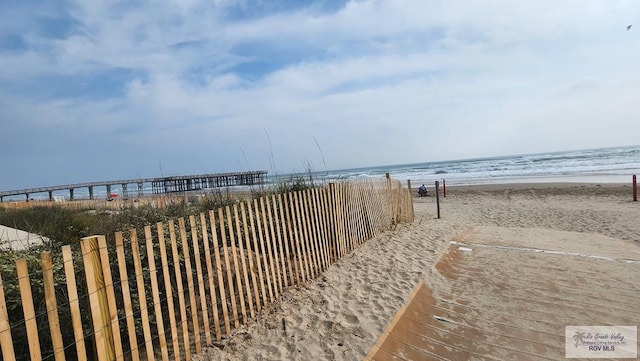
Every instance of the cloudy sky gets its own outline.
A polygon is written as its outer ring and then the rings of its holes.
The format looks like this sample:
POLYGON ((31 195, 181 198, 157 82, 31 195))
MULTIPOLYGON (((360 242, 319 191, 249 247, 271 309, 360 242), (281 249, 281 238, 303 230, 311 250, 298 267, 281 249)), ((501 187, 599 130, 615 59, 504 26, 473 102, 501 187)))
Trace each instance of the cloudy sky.
POLYGON ((0 190, 103 180, 264 169, 272 173, 332 169, 638 144, 640 140, 640 3, 636 0, 443 1, 429 0, 315 1, 289 0, 57 1, 1 0, 0 11, 0 190), (628 32, 624 27, 636 23, 628 32))

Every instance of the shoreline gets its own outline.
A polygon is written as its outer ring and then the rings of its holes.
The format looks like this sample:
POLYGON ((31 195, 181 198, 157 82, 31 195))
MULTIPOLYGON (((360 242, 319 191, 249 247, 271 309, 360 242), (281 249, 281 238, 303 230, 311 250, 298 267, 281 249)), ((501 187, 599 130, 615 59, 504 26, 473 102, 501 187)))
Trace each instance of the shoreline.
MULTIPOLYGON (((461 185, 447 185, 447 190, 466 191, 494 191, 517 190, 528 190, 535 189, 539 190, 546 189, 563 189, 565 190, 581 188, 591 188, 614 189, 622 189, 627 188, 631 190, 632 186, 631 182, 627 183, 600 183, 578 182, 535 182, 533 183, 501 183, 461 185)), ((442 190, 442 185, 440 187, 442 190)))
POLYGON ((567 175, 547 176, 523 177, 504 177, 488 178, 466 179, 454 179, 456 178, 447 179, 445 174, 441 174, 442 178, 435 178, 428 181, 421 179, 411 179, 412 184, 433 183, 437 180, 441 183, 444 179, 450 186, 475 186, 479 185, 524 184, 562 184, 566 183, 573 184, 631 184, 633 174, 624 175, 600 174, 567 175))

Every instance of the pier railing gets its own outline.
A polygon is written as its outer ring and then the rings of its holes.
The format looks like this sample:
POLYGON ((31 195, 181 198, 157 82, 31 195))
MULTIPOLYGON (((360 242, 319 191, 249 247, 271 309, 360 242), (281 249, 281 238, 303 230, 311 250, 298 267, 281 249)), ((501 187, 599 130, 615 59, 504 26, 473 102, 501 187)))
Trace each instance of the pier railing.
POLYGON ((331 265, 366 241, 388 230, 396 223, 413 221, 412 195, 395 179, 337 183, 324 187, 283 194, 275 194, 167 222, 147 226, 140 230, 116 233, 113 240, 100 235, 84 238, 76 245, 63 246, 60 252, 44 252, 39 260, 17 259, 15 270, 0 269, 0 345, 3 360, 186 360, 261 314, 289 288, 301 286, 317 277, 331 265))

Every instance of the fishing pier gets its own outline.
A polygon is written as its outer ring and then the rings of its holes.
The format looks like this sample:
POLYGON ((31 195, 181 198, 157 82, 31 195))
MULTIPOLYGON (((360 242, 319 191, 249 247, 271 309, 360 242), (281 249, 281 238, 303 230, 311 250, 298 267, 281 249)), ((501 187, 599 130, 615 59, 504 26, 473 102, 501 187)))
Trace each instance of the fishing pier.
POLYGON ((54 201, 54 191, 67 191, 69 195, 69 200, 74 200, 74 191, 78 189, 88 189, 89 199, 94 200, 94 189, 104 187, 108 198, 112 193, 112 186, 121 186, 121 197, 128 198, 130 194, 129 186, 134 185, 133 190, 138 197, 144 195, 145 186, 154 194, 179 193, 233 186, 247 186, 263 184, 267 171, 251 171, 236 173, 223 173, 152 178, 106 181, 82 183, 66 185, 34 188, 5 191, 0 191, 0 202, 4 202, 4 197, 24 195, 28 202, 32 194, 47 193, 50 201, 54 201))

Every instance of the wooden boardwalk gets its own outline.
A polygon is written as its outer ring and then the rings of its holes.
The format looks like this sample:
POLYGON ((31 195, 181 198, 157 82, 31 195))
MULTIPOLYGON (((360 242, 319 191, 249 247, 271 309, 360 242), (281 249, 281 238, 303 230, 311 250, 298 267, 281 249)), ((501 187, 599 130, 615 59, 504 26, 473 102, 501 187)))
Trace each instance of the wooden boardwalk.
POLYGON ((598 235, 531 229, 514 229, 482 227, 460 235, 440 257, 427 284, 419 283, 409 301, 397 314, 365 360, 565 360, 565 326, 607 325, 612 326, 640 326, 640 247, 632 241, 617 240, 598 235))

